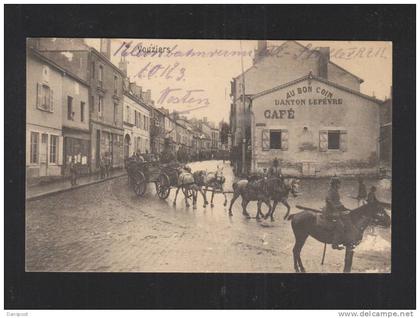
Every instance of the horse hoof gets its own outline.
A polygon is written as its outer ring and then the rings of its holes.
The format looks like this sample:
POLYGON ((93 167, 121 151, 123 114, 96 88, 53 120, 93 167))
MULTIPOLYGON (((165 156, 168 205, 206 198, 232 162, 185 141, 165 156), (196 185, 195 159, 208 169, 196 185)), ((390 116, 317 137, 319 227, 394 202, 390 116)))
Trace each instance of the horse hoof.
POLYGON ((227 206, 227 202, 224 202, 223 206, 224 204, 225 208, 227 206))
POLYGON ((271 222, 274 222, 274 218, 272 216, 271 218, 271 222))
POLYGON ((176 202, 173 202, 173 206, 176 206, 176 202))
POLYGON ((197 206, 194 205, 193 208, 195 211, 197 208, 197 206))
POLYGON ((214 204, 211 204, 211 208, 215 207, 214 206, 214 204))
POLYGON ((188 204, 185 206, 188 208, 191 206, 188 204))

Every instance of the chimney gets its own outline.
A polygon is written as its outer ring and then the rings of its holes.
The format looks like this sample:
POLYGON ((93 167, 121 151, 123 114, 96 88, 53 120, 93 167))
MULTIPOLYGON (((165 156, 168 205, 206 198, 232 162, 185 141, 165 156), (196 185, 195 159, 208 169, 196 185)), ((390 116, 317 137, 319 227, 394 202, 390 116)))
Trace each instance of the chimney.
POLYGON ((119 69, 123 72, 126 77, 127 75, 127 66, 128 62, 126 60, 125 56, 122 56, 121 54, 121 59, 119 63, 119 69))
POLYGON ((149 88, 148 90, 142 93, 143 99, 147 104, 149 104, 151 99, 151 91, 149 88))
POLYGON ((266 53, 267 49, 267 41, 265 40, 259 40, 257 43, 257 48, 258 49, 254 50, 254 55, 253 64, 257 63, 266 53))
POLYGON ((111 40, 106 38, 100 40, 100 53, 101 53, 109 60, 110 60, 111 54, 111 40))
POLYGON ((326 79, 328 79, 328 66, 330 59, 330 48, 328 47, 320 47, 319 50, 319 77, 326 79))

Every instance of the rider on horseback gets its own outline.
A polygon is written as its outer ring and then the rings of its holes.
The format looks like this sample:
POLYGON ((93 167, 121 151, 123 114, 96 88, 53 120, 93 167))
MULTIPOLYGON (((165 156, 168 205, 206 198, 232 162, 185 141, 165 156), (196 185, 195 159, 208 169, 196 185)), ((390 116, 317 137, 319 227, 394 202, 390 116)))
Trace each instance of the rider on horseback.
POLYGON ((282 179, 283 178, 280 166, 279 167, 279 162, 277 158, 276 157, 273 161, 272 165, 269 169, 268 174, 269 177, 277 177, 282 179))
POLYGON ((336 225, 335 228, 332 247, 334 249, 342 249, 344 248, 339 246, 343 240, 345 244, 348 240, 345 237, 346 232, 349 232, 350 221, 348 218, 348 209, 344 207, 340 200, 339 190, 341 183, 339 179, 335 176, 331 179, 327 195, 326 200, 325 214, 327 219, 331 220, 335 220, 336 225))

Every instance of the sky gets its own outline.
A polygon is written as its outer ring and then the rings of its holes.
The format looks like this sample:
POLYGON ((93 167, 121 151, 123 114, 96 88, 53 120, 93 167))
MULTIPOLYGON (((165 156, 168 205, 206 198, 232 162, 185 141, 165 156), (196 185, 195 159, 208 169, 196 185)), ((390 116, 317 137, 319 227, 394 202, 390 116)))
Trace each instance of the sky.
MULTIPOLYGON (((244 71, 252 65, 253 50, 257 47, 257 40, 174 40, 138 39, 111 39, 112 62, 116 65, 120 62, 122 54, 128 54, 125 58, 128 63, 128 74, 130 81, 135 82, 145 90, 150 89, 156 105, 180 112, 188 117, 205 118, 216 123, 222 120, 229 121, 230 101, 230 81, 242 72, 242 63, 244 71), (155 49, 159 48, 164 52, 159 56, 137 56, 138 46, 145 50, 151 48, 155 49), (239 51, 245 52, 243 57, 234 52, 239 51), (196 54, 204 51, 206 56, 196 54), (129 44, 128 48, 123 45, 129 44)), ((322 47, 330 47, 332 61, 365 81, 361 86, 361 92, 370 96, 374 95, 379 99, 383 100, 390 96, 390 88, 392 84, 392 42, 364 41, 298 41, 309 48, 322 47)), ((99 50, 100 39, 86 39, 86 43, 99 50)), ((268 41, 268 46, 280 45, 285 41, 268 41)))

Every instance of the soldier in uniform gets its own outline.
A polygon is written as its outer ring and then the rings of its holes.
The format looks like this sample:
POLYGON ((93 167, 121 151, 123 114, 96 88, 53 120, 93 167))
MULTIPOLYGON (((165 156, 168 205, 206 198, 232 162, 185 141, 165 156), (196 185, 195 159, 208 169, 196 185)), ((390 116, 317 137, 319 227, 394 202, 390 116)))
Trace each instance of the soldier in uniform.
POLYGON ((276 157, 273 161, 272 165, 269 169, 268 174, 269 177, 276 177, 283 178, 280 166, 279 167, 279 162, 277 158, 276 157))
POLYGON ((342 249, 344 248, 339 246, 341 240, 344 236, 344 241, 348 241, 345 236, 346 232, 349 232, 349 226, 350 221, 346 212, 348 209, 341 203, 340 198, 339 190, 341 183, 339 179, 335 176, 331 179, 326 199, 326 205, 325 210, 326 218, 331 220, 335 220, 336 225, 334 233, 332 248, 335 249, 342 249))
POLYGON ((370 203, 377 203, 379 202, 377 198, 376 197, 376 187, 374 186, 373 185, 370 189, 370 190, 367 196, 367 202, 370 203))

